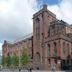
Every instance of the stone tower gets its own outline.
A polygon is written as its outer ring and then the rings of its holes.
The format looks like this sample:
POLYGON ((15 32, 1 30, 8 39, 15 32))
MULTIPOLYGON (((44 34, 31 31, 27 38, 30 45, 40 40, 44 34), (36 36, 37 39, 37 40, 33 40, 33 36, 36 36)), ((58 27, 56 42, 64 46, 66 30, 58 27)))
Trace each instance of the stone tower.
POLYGON ((46 67, 47 61, 47 57, 46 59, 47 55, 45 45, 45 41, 48 36, 48 28, 50 24, 50 22, 53 22, 51 21, 56 20, 56 16, 51 12, 47 9, 47 5, 43 5, 43 8, 35 14, 33 16, 33 39, 34 53, 34 65, 37 66, 35 67, 39 69, 40 67, 40 69, 45 67, 46 69, 45 65, 46 67))

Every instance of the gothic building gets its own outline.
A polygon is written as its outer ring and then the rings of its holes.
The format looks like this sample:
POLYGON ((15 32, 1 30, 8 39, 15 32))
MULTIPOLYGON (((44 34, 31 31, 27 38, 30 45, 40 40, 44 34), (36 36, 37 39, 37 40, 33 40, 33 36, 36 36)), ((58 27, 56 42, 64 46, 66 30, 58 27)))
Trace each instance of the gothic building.
POLYGON ((10 43, 6 41, 4 41, 3 47, 2 49, 3 57, 5 57, 9 54, 13 54, 11 53, 14 52, 19 56, 19 53, 20 55, 23 48, 27 48, 28 49, 28 53, 31 59, 28 65, 29 66, 34 69, 49 70, 53 68, 54 66, 56 70, 60 70, 61 68, 61 63, 62 59, 66 64, 66 61, 65 61, 72 52, 72 26, 68 24, 62 20, 58 20, 56 17, 56 15, 52 13, 52 12, 47 9, 47 5, 44 5, 42 9, 33 15, 33 33, 27 37, 23 39, 13 43, 10 43))

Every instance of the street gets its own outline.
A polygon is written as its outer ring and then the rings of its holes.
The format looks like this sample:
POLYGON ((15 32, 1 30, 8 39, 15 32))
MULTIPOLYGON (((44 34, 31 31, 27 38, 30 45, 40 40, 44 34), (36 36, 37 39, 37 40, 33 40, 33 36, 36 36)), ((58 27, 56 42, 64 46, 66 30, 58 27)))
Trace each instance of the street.
POLYGON ((52 71, 40 70, 33 70, 31 71, 27 70, 23 70, 19 71, 18 69, 14 70, 13 70, 3 69, 5 70, 1 70, 0 72, 72 72, 72 70, 66 71, 52 71))

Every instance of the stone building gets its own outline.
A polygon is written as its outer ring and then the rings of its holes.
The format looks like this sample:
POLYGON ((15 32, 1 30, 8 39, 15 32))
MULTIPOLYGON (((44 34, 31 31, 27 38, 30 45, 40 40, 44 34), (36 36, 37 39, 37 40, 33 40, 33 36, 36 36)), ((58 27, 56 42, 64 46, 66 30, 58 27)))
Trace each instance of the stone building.
POLYGON ((61 69, 61 60, 66 60, 69 54, 70 56, 72 49, 72 26, 68 24, 62 20, 58 20, 56 17, 56 15, 47 9, 47 5, 43 5, 43 8, 39 11, 33 15, 33 34, 32 34, 28 37, 14 43, 12 43, 12 44, 6 41, 4 41, 3 48, 2 47, 3 51, 3 56, 7 56, 7 54, 10 54, 15 51, 17 54, 17 55, 21 54, 22 48, 26 48, 28 49, 28 53, 31 59, 29 65, 30 63, 31 68, 36 69, 50 70, 51 69, 55 67, 56 71, 57 70, 61 69))

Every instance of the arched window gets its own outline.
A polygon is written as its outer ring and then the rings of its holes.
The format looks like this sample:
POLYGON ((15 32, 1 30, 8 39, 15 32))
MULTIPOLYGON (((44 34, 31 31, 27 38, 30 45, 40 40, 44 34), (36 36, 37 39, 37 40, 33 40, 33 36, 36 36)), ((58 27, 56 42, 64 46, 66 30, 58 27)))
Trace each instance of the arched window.
POLYGON ((49 58, 48 61, 49 65, 51 62, 51 60, 49 58))
POLYGON ((38 51, 36 54, 36 61, 39 62, 40 62, 40 53, 38 51))
POLYGON ((40 39, 40 19, 38 18, 36 18, 36 38, 39 39, 40 39))
POLYGON ((63 52, 65 55, 65 42, 63 42, 63 52))
POLYGON ((48 44, 48 56, 50 56, 50 44, 48 44))
POLYGON ((57 54, 57 45, 55 41, 54 43, 54 55, 56 58, 57 54))
POLYGON ((69 56, 69 44, 67 44, 67 52, 69 56))
POLYGON ((39 23, 40 21, 40 19, 38 18, 36 18, 36 23, 39 23))
POLYGON ((57 59, 54 59, 55 64, 57 64, 57 59))
POLYGON ((55 57, 54 61, 56 65, 57 63, 57 44, 58 43, 54 42, 54 59, 55 57))

